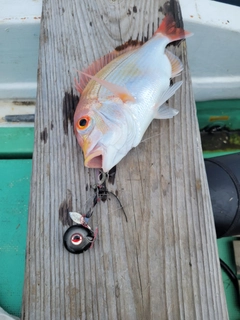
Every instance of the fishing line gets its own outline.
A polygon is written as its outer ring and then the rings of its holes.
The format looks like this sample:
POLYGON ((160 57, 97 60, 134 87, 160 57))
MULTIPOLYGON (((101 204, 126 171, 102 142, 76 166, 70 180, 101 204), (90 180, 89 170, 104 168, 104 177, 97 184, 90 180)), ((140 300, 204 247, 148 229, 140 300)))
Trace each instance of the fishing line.
POLYGON ((220 261, 220 265, 221 267, 225 272, 228 276, 229 278, 232 282, 236 290, 236 295, 237 301, 236 301, 238 304, 240 295, 239 293, 239 290, 238 279, 236 275, 228 265, 221 259, 219 259, 220 261))
POLYGON ((122 210, 126 220, 127 223, 128 221, 127 216, 123 206, 122 205, 118 197, 117 196, 117 195, 110 191, 110 193, 108 190, 108 193, 113 195, 115 197, 118 202, 120 206, 120 209, 117 209, 112 212, 122 209, 120 210, 122 210))
POLYGON ((162 134, 160 133, 155 135, 154 135, 145 139, 141 141, 141 143, 146 141, 150 139, 158 136, 162 134))
POLYGON ((116 194, 115 194, 111 191, 105 190, 105 193, 99 194, 98 197, 99 198, 101 199, 101 197, 105 197, 109 194, 113 195, 118 202, 118 203, 120 206, 120 207, 112 211, 109 212, 112 213, 113 213, 119 210, 122 210, 126 220, 127 223, 128 221, 127 215, 124 209, 125 208, 129 205, 124 206, 122 205, 120 200, 117 196, 116 194))
POLYGON ((95 206, 99 201, 103 201, 103 202, 107 200, 107 195, 109 194, 114 196, 120 206, 121 207, 115 210, 111 212, 114 212, 120 210, 122 210, 123 213, 127 223, 128 219, 125 211, 123 205, 122 205, 120 200, 117 195, 112 192, 113 191, 108 191, 105 183, 107 179, 111 178, 115 176, 116 168, 115 171, 109 174, 110 173, 105 173, 101 170, 97 169, 95 172, 95 177, 97 181, 97 184, 89 187, 93 190, 95 195, 93 197, 89 197, 85 203, 84 205, 86 213, 85 212, 85 217, 90 218, 93 213, 93 209, 95 206), (90 203, 91 200, 91 205, 89 205, 90 203))

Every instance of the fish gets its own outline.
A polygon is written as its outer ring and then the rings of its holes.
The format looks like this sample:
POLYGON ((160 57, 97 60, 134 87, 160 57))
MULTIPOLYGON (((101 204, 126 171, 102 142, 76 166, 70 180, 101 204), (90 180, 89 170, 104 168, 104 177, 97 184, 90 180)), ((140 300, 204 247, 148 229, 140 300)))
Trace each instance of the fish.
POLYGON ((80 99, 74 114, 74 131, 78 142, 82 149, 84 157, 84 165, 89 168, 97 168, 107 172, 122 160, 132 148, 136 147, 141 141, 143 136, 153 119, 169 119, 178 114, 178 110, 169 107, 164 103, 182 86, 182 80, 170 86, 170 80, 180 74, 183 69, 183 65, 179 58, 165 48, 172 41, 184 39, 192 34, 189 32, 177 27, 172 14, 166 14, 159 27, 151 39, 141 45, 136 44, 119 51, 115 50, 97 60, 84 70, 78 72, 79 78, 74 80, 76 89, 80 94, 80 99))

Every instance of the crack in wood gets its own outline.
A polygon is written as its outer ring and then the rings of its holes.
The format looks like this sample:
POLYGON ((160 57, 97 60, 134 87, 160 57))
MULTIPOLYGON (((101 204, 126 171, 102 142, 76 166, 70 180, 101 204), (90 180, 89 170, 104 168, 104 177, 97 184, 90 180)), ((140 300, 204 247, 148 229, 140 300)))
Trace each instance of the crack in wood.
MULTIPOLYGON (((179 28, 184 29, 184 26, 182 17, 181 10, 179 2, 178 2, 174 0, 168 0, 170 1, 166 1, 163 6, 163 11, 162 11, 164 15, 169 14, 173 15, 174 19, 174 20, 176 23, 176 27, 179 28)), ((179 47, 180 43, 184 40, 180 40, 176 41, 173 41, 175 42, 171 43, 172 46, 179 47)))
POLYGON ((63 200, 59 207, 59 219, 65 227, 65 225, 71 226, 72 225, 73 225, 72 219, 70 218, 69 213, 70 212, 72 211, 72 192, 69 190, 67 190, 67 199, 63 200))
POLYGON ((137 13, 137 8, 134 4, 133 8, 133 12, 136 13, 137 13))
POLYGON ((141 41, 138 41, 138 37, 136 40, 132 40, 132 38, 129 39, 129 40, 121 45, 118 46, 114 49, 117 51, 121 51, 129 47, 130 46, 136 46, 141 45, 145 42, 141 41))
POLYGON ((117 167, 115 166, 109 171, 108 176, 108 182, 113 185, 115 181, 117 167))
POLYGON ((63 99, 63 127, 65 135, 68 135, 68 124, 70 123, 71 126, 73 126, 73 123, 74 115, 77 105, 79 101, 79 97, 77 95, 73 94, 73 89, 71 89, 71 92, 65 92, 65 95, 63 99))
POLYGON ((42 132, 40 132, 40 140, 43 141, 44 141, 45 145, 47 143, 48 135, 47 129, 46 126, 42 132))

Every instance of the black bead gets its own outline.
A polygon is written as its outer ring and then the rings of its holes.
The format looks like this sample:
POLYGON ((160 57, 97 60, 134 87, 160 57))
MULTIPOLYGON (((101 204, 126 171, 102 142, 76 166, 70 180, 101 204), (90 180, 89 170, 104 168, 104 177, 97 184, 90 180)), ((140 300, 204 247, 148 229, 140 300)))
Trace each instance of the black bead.
POLYGON ((81 225, 74 225, 67 229, 65 233, 64 232, 63 240, 65 248, 70 252, 75 254, 79 254, 89 249, 91 245, 94 238, 94 234, 93 231, 88 228, 81 225))

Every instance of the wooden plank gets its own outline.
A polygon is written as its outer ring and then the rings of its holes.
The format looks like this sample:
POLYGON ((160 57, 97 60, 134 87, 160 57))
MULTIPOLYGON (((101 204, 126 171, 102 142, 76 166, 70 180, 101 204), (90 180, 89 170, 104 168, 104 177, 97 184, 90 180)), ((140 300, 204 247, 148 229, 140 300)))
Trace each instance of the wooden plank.
POLYGON ((117 167, 117 173, 114 185, 108 185, 109 190, 117 193, 128 216, 128 223, 114 198, 98 205, 91 222, 99 231, 94 248, 81 255, 72 255, 63 248, 62 239, 66 226, 68 210, 80 211, 91 193, 89 186, 95 182, 94 171, 84 168, 82 154, 74 136, 71 121, 77 98, 73 83, 76 68, 80 69, 130 38, 151 36, 163 17, 162 11, 171 10, 179 15, 177 2, 149 1, 136 2, 132 1, 63 1, 45 0, 43 4, 43 14, 40 45, 38 91, 35 130, 35 142, 29 220, 27 256, 22 319, 132 319, 228 319, 219 266, 212 211, 203 160, 195 108, 187 62, 185 42, 170 47, 183 61, 186 70, 181 76, 184 85, 169 102, 170 106, 180 109, 180 114, 172 120, 153 121, 139 146, 130 152, 117 167))

